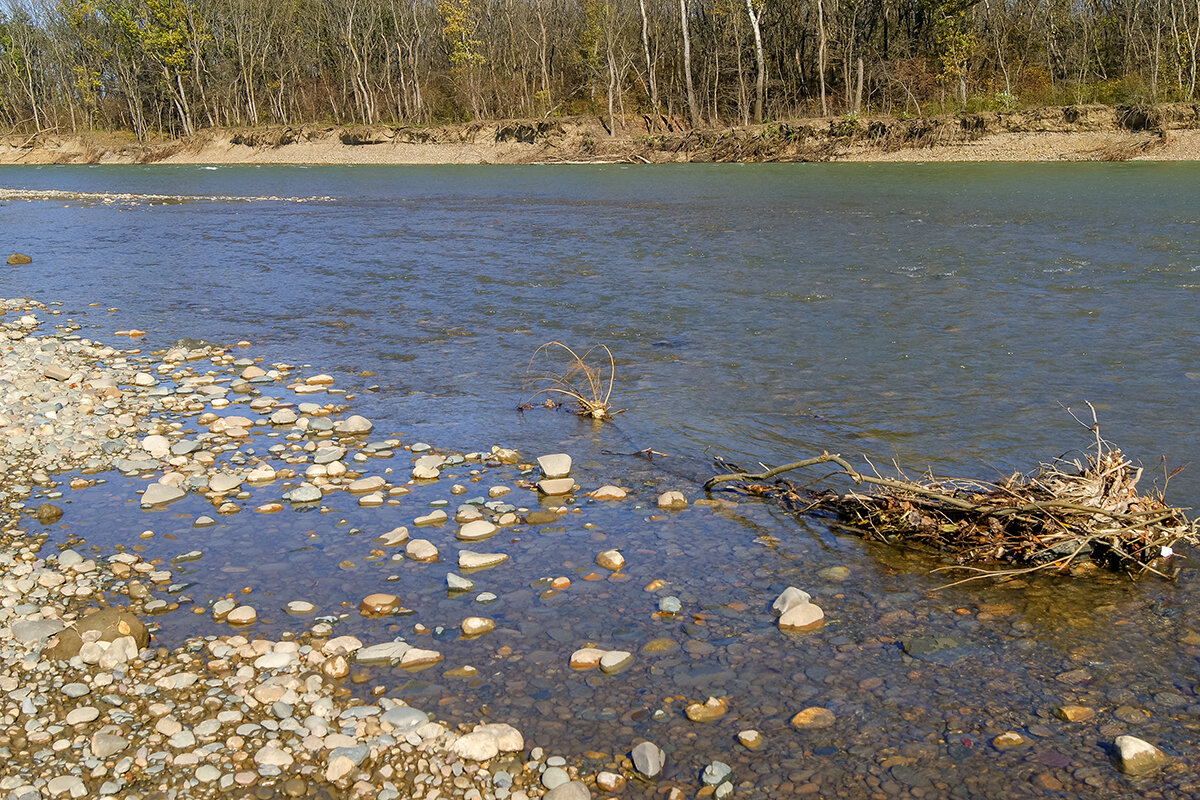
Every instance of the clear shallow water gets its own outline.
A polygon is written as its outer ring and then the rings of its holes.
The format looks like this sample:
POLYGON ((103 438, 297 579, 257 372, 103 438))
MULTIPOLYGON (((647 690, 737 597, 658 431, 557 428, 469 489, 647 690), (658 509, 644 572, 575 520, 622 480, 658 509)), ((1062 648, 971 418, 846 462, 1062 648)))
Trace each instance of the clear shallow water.
MULTIPOLYGON (((332 196, 333 202, 11 202, 0 206, 3 247, 33 255, 33 265, 5 269, 4 292, 64 301, 91 336, 138 326, 150 348, 187 335, 222 342, 251 339, 252 353, 332 372, 379 431, 467 450, 499 444, 575 454, 582 482, 696 488, 712 455, 772 463, 827 449, 972 477, 1030 467, 1088 440, 1060 406, 1096 405, 1106 435, 1134 457, 1177 464, 1195 459, 1200 439, 1191 418, 1200 366, 1194 303, 1200 284, 1200 165, 802 165, 526 168, 62 167, 0 169, 0 186, 148 194, 332 196), (578 347, 604 341, 618 356, 617 423, 601 426, 538 409, 517 414, 522 374, 536 346, 554 338, 578 347), (621 455, 648 447, 671 455, 650 465, 621 455)), ((375 678, 448 714, 519 716, 530 734, 614 754, 642 735, 673 746, 671 777, 693 784, 706 759, 725 759, 765 797, 815 780, 827 792, 890 793, 887 783, 940 795, 897 766, 976 796, 1031 793, 1091 791, 1118 797, 1130 787, 1109 768, 1099 741, 1128 729, 1185 755, 1196 743, 1196 646, 1180 642, 1195 628, 1196 578, 1187 572, 1180 584, 1036 581, 1023 588, 927 592, 945 581, 925 573, 937 560, 903 555, 794 521, 767 507, 747 503, 728 513, 695 509, 654 521, 649 509, 585 507, 577 522, 512 537, 513 568, 487 577, 502 601, 485 609, 509 633, 445 645, 448 666, 472 662, 482 673, 472 686, 427 673, 375 678), (569 651, 591 640, 635 650, 661 636, 711 643, 711 653, 640 654, 631 670, 614 678, 566 671, 569 651), (789 582, 815 592, 830 618, 824 632, 797 640, 780 637, 764 608, 789 582), (624 547, 630 582, 582 582, 546 601, 528 587, 536 578, 588 568, 597 549, 624 547), (900 654, 895 638, 909 634, 961 636, 952 664, 915 661, 900 654), (731 716, 704 728, 682 720, 676 695, 702 701, 708 693, 730 696, 731 716), (657 598, 642 586, 661 577, 703 621, 651 619, 657 598), (797 735, 786 721, 805 705, 828 705, 840 718, 833 728, 797 735), (1052 719, 1051 708, 1077 701, 1101 711, 1094 722, 1072 725, 1052 719), (737 730, 752 725, 767 733, 769 747, 752 757, 732 742, 737 730), (1030 746, 1000 754, 987 741, 1009 727, 1028 734, 1030 746), (817 575, 831 564, 848 566, 852 580, 835 585, 817 575), (1150 713, 1135 726, 1116 714, 1123 705, 1150 713), (1091 674, 1081 685, 1055 678, 1082 666, 1091 674), (980 602, 1012 607, 980 619, 980 602)), ((336 513, 229 519, 213 530, 193 531, 184 503, 149 517, 124 503, 136 484, 117 479, 88 499, 90 520, 71 529, 96 545, 153 524, 152 555, 206 550, 191 569, 198 603, 248 582, 229 568, 266 555, 254 596, 285 601, 299 588, 326 608, 388 586, 389 564, 365 561, 365 532, 407 522, 446 487, 413 497, 400 512, 337 507, 336 513)), ((399 592, 426 624, 457 624, 471 601, 445 599, 440 568, 406 569, 399 592)), ((1171 480, 1171 498, 1186 506, 1200 502, 1200 473, 1193 468, 1171 480)), ((218 626, 180 612, 162 619, 164 637, 218 626)), ((1187 793, 1187 770, 1167 780, 1168 793, 1187 793)), ((384 636, 387 627, 355 620, 364 635, 384 636)))

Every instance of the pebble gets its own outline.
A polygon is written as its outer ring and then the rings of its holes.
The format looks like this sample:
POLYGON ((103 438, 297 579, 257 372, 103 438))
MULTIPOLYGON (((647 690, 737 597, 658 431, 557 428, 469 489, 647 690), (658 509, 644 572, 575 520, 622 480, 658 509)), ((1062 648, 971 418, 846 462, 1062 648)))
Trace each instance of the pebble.
POLYGON ((448 591, 455 592, 463 592, 472 590, 475 586, 475 582, 451 572, 447 574, 446 579, 447 587, 448 591))
POLYGON ((778 621, 778 626, 781 631, 806 631, 814 629, 824 624, 824 613, 819 607, 811 603, 805 603, 793 606, 781 615, 778 621))
POLYGON ((571 474, 572 460, 569 454, 558 453, 537 457, 537 464, 545 479, 554 479, 565 478, 571 474))
POLYGON ((413 561, 428 563, 438 560, 440 554, 436 546, 426 539, 413 539, 408 541, 405 550, 406 555, 413 561))
POLYGON ((253 607, 246 605, 234 607, 225 618, 230 624, 239 625, 247 625, 257 621, 257 612, 253 607))
POLYGON ((738 742, 748 749, 753 750, 758 749, 766 742, 758 730, 751 729, 747 729, 739 732, 737 735, 738 742))
POLYGON ((495 736, 486 731, 477 731, 461 737, 451 745, 450 749, 452 753, 462 758, 475 761, 485 761, 496 757, 500 753, 499 744, 495 736))
POLYGON ((464 541, 480 541, 494 536, 500 529, 490 521, 480 519, 468 522, 460 527, 457 534, 458 539, 464 541))
POLYGON ((667 596, 660 599, 658 606, 660 612, 669 615, 678 615, 682 610, 682 602, 676 596, 667 596))
POLYGON ((692 703, 686 707, 685 713, 689 720, 700 723, 711 722, 724 716, 729 711, 725 699, 710 696, 704 703, 692 703))
POLYGON ((1001 750, 1005 750, 1010 749, 1024 745, 1026 741, 1022 735, 1014 731, 1009 731, 998 735, 992 739, 993 746, 1001 750))
MULTIPOLYGON (((544 796, 544 800, 590 800, 591 794, 585 783, 581 781, 571 781, 561 784, 552 789, 544 796)), ((515 800, 517 794, 513 794, 511 800, 515 800)))
POLYGON ((574 478, 564 478, 544 479, 537 482, 537 489, 541 494, 549 496, 559 496, 566 495, 573 491, 575 484, 574 478))
POLYGON ((459 551, 458 565, 461 570, 475 569, 484 569, 496 566, 508 560, 508 555, 501 553, 481 553, 465 550, 459 551))
POLYGON ((606 484, 588 493, 587 496, 597 500, 621 500, 627 498, 627 492, 623 489, 614 485, 606 484))
POLYGON ((144 491, 141 498, 141 507, 146 508, 168 505, 186 496, 186 492, 175 486, 159 483, 151 483, 144 491))
POLYGON ((394 595, 385 593, 374 593, 364 598, 359 605, 359 612, 367 616, 379 616, 389 614, 400 606, 400 598, 394 595))
POLYGON ((599 663, 601 671, 607 674, 614 674, 620 672, 633 662, 633 654, 627 651, 617 650, 605 652, 600 658, 599 663))
POLYGON ((613 571, 619 571, 625 564, 625 560, 621 553, 616 549, 600 552, 595 559, 596 564, 606 569, 613 571))
POLYGON ((791 724, 798 729, 814 729, 827 727, 834 724, 836 718, 829 709, 814 706, 803 709, 791 718, 791 724))
POLYGON ((650 741, 643 741, 634 747, 631 754, 635 769, 645 777, 652 778, 660 774, 665 763, 665 755, 662 749, 650 741))
POLYGON ((409 532, 407 527, 399 526, 377 538, 375 542, 383 546, 397 546, 403 544, 409 540, 409 532))
POLYGON ((660 494, 657 499, 657 506, 661 509, 679 509, 687 507, 688 502, 682 492, 673 490, 660 494))
POLYGON ((1142 775, 1156 771, 1170 762, 1170 758, 1155 746, 1146 741, 1131 735, 1119 735, 1112 742, 1112 752, 1114 761, 1119 771, 1132 775, 1142 775))
POLYGON ((1095 717, 1095 710, 1083 706, 1073 705, 1061 705, 1054 708, 1054 714, 1062 720, 1070 722, 1079 722, 1088 720, 1095 717))
POLYGON ((461 629, 464 636, 470 637, 479 636, 491 632, 495 627, 495 622, 491 619, 473 616, 464 619, 461 624, 461 629))
POLYGON ((587 647, 576 650, 570 657, 569 665, 572 670, 584 670, 593 669, 599 666, 602 659, 607 652, 600 649, 587 647))
POLYGON ((443 524, 448 519, 445 510, 437 509, 427 514, 414 518, 414 525, 419 527, 424 526, 434 526, 443 524))

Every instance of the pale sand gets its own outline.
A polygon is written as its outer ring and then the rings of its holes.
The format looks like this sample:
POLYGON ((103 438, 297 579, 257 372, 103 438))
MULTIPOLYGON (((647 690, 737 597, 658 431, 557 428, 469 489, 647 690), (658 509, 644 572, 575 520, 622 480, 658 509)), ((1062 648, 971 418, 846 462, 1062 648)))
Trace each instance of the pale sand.
MULTIPOLYGON (((325 129, 285 145, 233 145, 229 131, 208 131, 192 140, 141 145, 112 137, 53 137, 31 146, 26 142, 0 139, 0 164, 50 164, 73 163, 113 164, 144 163, 189 165, 278 164, 309 165, 411 165, 648 162, 686 161, 706 151, 685 147, 676 152, 648 148, 644 139, 598 136, 586 125, 568 125, 561 134, 530 144, 497 141, 495 123, 469 129, 442 128, 434 141, 387 141, 364 144, 344 144, 337 129, 325 129)), ((893 149, 872 145, 861 140, 848 144, 836 140, 831 161, 845 162, 1037 162, 1060 161, 1200 161, 1200 129, 1171 129, 1164 140, 1157 134, 1108 130, 996 132, 973 139, 928 146, 893 149)))

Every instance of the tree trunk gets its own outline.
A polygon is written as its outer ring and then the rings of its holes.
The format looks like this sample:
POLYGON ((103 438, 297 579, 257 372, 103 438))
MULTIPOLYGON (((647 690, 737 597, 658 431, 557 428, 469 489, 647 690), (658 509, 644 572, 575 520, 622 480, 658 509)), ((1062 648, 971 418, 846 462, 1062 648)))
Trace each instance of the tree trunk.
POLYGON ((695 92, 692 74, 690 44, 688 21, 687 0, 680 0, 681 26, 683 45, 684 67, 686 90, 692 127, 699 127, 701 116, 695 92))
POLYGON ((764 113, 766 66, 761 34, 760 22, 762 13, 761 8, 756 14, 754 6, 754 0, 746 0, 746 5, 754 36, 757 71, 756 93, 754 111, 755 122, 762 124, 764 113))
POLYGON ((826 94, 826 35, 823 14, 823 0, 817 0, 818 24, 819 31, 818 64, 822 116, 828 116, 828 110, 826 94))

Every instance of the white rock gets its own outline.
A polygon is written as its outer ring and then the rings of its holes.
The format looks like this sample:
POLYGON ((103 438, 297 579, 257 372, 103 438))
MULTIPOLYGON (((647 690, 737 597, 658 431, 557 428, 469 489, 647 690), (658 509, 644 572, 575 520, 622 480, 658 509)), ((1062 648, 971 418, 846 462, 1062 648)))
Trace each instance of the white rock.
POLYGON ((497 533, 499 529, 496 525, 489 521, 482 519, 477 519, 461 526, 457 534, 457 538, 463 541, 479 541, 489 538, 497 533))
POLYGON ((165 436, 159 435, 150 435, 143 438, 141 443, 142 449, 154 457, 160 458, 168 454, 170 449, 170 442, 165 436))
POLYGON ((395 546, 406 543, 409 538, 409 532, 407 527, 399 526, 384 534, 376 539, 376 543, 385 546, 395 546))
POLYGON ((257 466, 248 473, 246 477, 246 481, 251 484, 263 484, 273 482, 276 478, 276 472, 273 467, 267 464, 262 464, 257 466))
POLYGON ((443 657, 440 652, 432 650, 417 648, 410 648, 402 657, 399 664, 401 668, 424 666, 442 661, 443 657))
POLYGON ((66 716, 65 720, 67 724, 71 726, 88 723, 96 720, 99 716, 99 710, 94 707, 87 706, 73 708, 66 716))
POLYGON ((225 494, 234 490, 241 486, 244 480, 242 476, 225 473, 220 473, 210 477, 208 487, 210 491, 216 494, 225 494))
POLYGON ((355 658, 359 663, 368 664, 383 664, 401 660, 412 647, 403 641, 395 641, 382 643, 362 648, 356 652, 355 658))
POLYGON ((351 758, 341 754, 331 757, 326 767, 325 774, 325 779, 331 782, 336 782, 350 773, 357 767, 351 758))
POLYGON ((334 430, 335 433, 346 435, 361 435, 370 432, 374 426, 368 419, 359 415, 352 415, 346 419, 335 423, 334 430))
POLYGON ((682 492, 677 491, 667 491, 658 496, 657 503, 658 507, 664 509, 675 509, 687 507, 688 503, 682 492))
POLYGON ((809 603, 812 597, 807 593, 795 587, 789 586, 777 597, 772 606, 773 612, 777 615, 781 615, 794 606, 809 603))
POLYGON ((268 745, 261 748, 255 753, 254 758, 255 762, 261 766, 274 766, 284 768, 291 766, 294 759, 290 754, 272 745, 268 745))
POLYGON ((666 756, 661 749, 651 742, 646 741, 639 744, 632 751, 632 759, 638 772, 648 777, 656 777, 662 770, 666 756))
POLYGON ((322 653, 328 656, 339 655, 346 655, 354 652, 363 647, 363 642, 356 637, 348 635, 333 638, 326 642, 322 647, 322 653))
POLYGON ((603 568, 613 571, 618 571, 626 564, 625 560, 620 552, 615 549, 598 553, 595 560, 597 564, 603 568))
POLYGON ((412 560, 420 562, 432 562, 438 559, 440 554, 436 546, 426 539, 412 539, 407 544, 405 550, 406 555, 412 560))
POLYGON ((292 653, 275 651, 262 655, 254 661, 254 668, 257 670, 275 670, 284 669, 291 666, 297 662, 296 654, 292 653))
POLYGON ((142 495, 140 503, 143 508, 166 505, 185 497, 187 493, 178 487, 156 482, 148 485, 142 495))
POLYGON ((257 619, 257 613, 255 609, 247 605, 235 607, 226 617, 226 621, 235 625, 244 625, 254 623, 257 619))
POLYGON ((269 418, 271 424, 279 426, 293 424, 297 421, 298 416, 294 410, 285 408, 286 409, 280 409, 271 414, 269 418))
POLYGON ((806 630, 817 627, 824 621, 824 613, 819 607, 811 603, 802 603, 791 607, 780 616, 778 623, 779 630, 786 631, 806 630))
POLYGON ((625 651, 616 650, 607 652, 601 657, 599 666, 602 672, 609 674, 613 674, 619 672, 631 663, 633 659, 632 653, 625 651))
POLYGON ((571 474, 572 460, 569 454, 558 453, 538 457, 537 461, 544 477, 548 479, 553 479, 564 478, 571 474))
POLYGON ((496 736, 489 732, 477 730, 458 739, 450 747, 451 752, 464 759, 476 761, 485 761, 496 757, 500 751, 499 744, 496 736))
POLYGON ((1139 738, 1129 735, 1121 735, 1114 738, 1112 753, 1117 767, 1120 771, 1133 775, 1141 775, 1157 770, 1169 762, 1170 758, 1155 746, 1139 738))
POLYGON ((481 617, 471 616, 464 619, 461 624, 461 629, 464 635, 469 637, 481 635, 490 632, 494 629, 495 625, 494 621, 490 619, 481 617))
POLYGON ((504 723, 491 723, 474 727, 474 732, 485 732, 493 736, 497 740, 498 749, 502 752, 518 752, 524 750, 524 741, 522 733, 511 725, 504 723))
POLYGON ((543 494, 549 496, 559 496, 569 494, 574 488, 575 485, 574 478, 567 478, 545 479, 538 482, 537 487, 538 491, 543 494))
POLYGON ((424 480, 437 479, 440 475, 440 467, 445 461, 444 456, 431 454, 419 457, 414 464, 411 474, 414 479, 424 480))
POLYGON ((441 509, 437 509, 427 514, 415 518, 414 525, 419 527, 424 526, 430 526, 441 525, 446 521, 448 517, 445 511, 441 509))
POLYGON ((483 569, 495 566, 508 560, 508 555, 501 553, 481 553, 465 550, 459 552, 458 562, 459 568, 463 570, 472 569, 483 569))
POLYGON ((347 487, 347 491, 352 494, 365 494, 377 491, 383 488, 386 484, 385 478, 379 476, 371 476, 352 481, 347 487))

